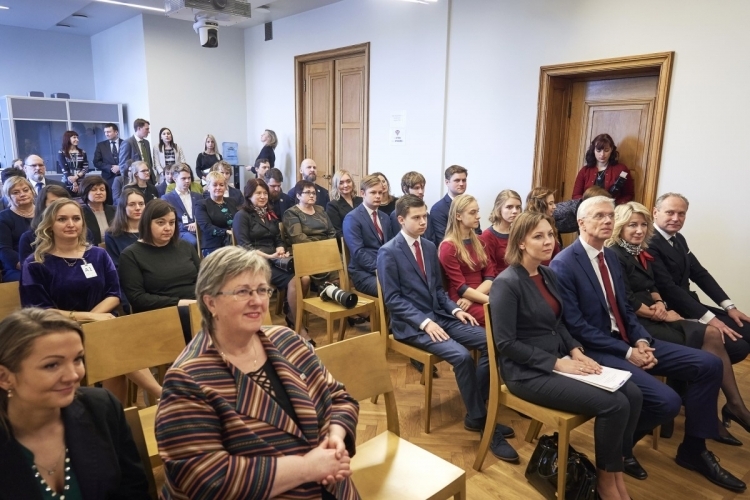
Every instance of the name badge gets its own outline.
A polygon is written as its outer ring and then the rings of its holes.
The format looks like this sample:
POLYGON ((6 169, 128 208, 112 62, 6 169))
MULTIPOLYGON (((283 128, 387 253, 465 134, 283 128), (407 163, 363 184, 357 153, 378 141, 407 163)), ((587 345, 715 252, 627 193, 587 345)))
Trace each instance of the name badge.
POLYGON ((189 223, 189 219, 187 215, 188 214, 183 214, 182 218, 182 222, 183 224, 187 224, 189 223))
POLYGON ((81 267, 84 273, 85 277, 89 279, 97 277, 97 274, 92 264, 88 263, 87 264, 83 264, 81 267))

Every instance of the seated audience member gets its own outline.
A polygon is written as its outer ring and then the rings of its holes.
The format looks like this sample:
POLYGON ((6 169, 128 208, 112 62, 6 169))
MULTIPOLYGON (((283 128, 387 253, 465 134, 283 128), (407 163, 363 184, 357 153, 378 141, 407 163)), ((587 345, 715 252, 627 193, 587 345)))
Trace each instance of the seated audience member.
POLYGON ((91 244, 98 245, 103 242, 104 235, 114 217, 115 209, 112 205, 105 204, 109 194, 109 186, 105 180, 99 175, 90 175, 83 179, 80 184, 80 191, 83 204, 84 217, 88 228, 91 232, 93 238, 91 244))
MULTIPOLYGON (((533 189, 527 196, 526 203, 526 211, 542 213, 552 218, 556 207, 555 201, 554 190, 543 187, 538 187, 533 189)), ((553 224, 553 229, 556 233, 556 244, 553 253, 552 258, 558 254, 561 250, 562 245, 555 226, 553 224)), ((551 262, 546 260, 542 265, 548 266, 551 262)))
MULTIPOLYGON (((30 225, 30 228, 22 234, 19 240, 18 255, 19 253, 19 262, 23 263, 33 252, 32 244, 36 238, 36 229, 43 216, 44 211, 49 204, 56 199, 65 198, 71 198, 70 194, 64 187, 56 185, 48 185, 43 188, 41 193, 37 198, 37 202, 35 206, 35 213, 30 225)), ((87 235, 91 235, 90 229, 87 235)))
POLYGON ((378 250, 393 237, 389 218, 386 213, 379 210, 385 186, 375 174, 366 176, 360 183, 360 192, 364 202, 345 216, 343 224, 344 239, 350 254, 350 261, 348 265, 348 270, 354 286, 358 291, 371 296, 377 296, 376 270, 378 250))
POLYGON ((558 410, 595 416, 594 437, 597 474, 597 498, 618 499, 629 498, 623 475, 623 456, 632 455, 633 437, 644 397, 637 385, 629 380, 615 392, 606 391, 554 372, 584 375, 601 373, 601 367, 596 361, 586 356, 580 343, 572 338, 562 321, 563 303, 555 274, 541 262, 551 259, 555 238, 551 217, 541 213, 525 212, 516 219, 510 232, 505 258, 510 266, 493 281, 490 293, 493 333, 499 356, 499 366, 503 380, 511 393, 529 402, 558 410))
POLYGON ((242 206, 244 202, 244 198, 241 190, 236 188, 229 183, 233 173, 233 167, 227 162, 222 160, 218 162, 212 167, 211 171, 216 171, 221 173, 225 179, 226 187, 225 197, 233 200, 238 208, 242 206))
POLYGON ((268 172, 272 167, 270 163, 269 159, 262 157, 258 157, 255 162, 253 166, 246 166, 246 171, 250 172, 255 174, 256 178, 260 179, 265 180, 268 172))
MULTIPOLYGON (((707 351, 719 357, 723 364, 722 389, 729 403, 721 412, 738 416, 739 421, 745 428, 750 429, 750 411, 746 408, 739 391, 731 364, 744 360, 750 352, 750 345, 739 336, 725 343, 722 334, 717 328, 697 322, 684 320, 680 315, 668 308, 655 285, 653 269, 653 258, 646 250, 654 232, 651 216, 647 208, 636 202, 629 202, 616 207, 613 235, 606 243, 617 255, 621 263, 628 303, 648 333, 658 339, 707 351)), ((739 441, 732 437, 723 425, 719 425, 720 443, 742 445, 739 441)))
POLYGON ((173 179, 175 182, 168 184, 165 191, 165 195, 173 192, 176 188, 177 176, 176 169, 180 168, 184 170, 185 166, 190 174, 191 181, 189 187, 190 192, 198 194, 202 199, 204 195, 204 190, 203 186, 200 181, 195 180, 192 168, 186 163, 176 164, 173 168, 173 179))
POLYGON ((35 200, 36 194, 31 183, 25 177, 13 176, 6 180, 3 186, 3 195, 10 201, 10 207, 0 212, 0 262, 2 266, 2 282, 20 281, 22 263, 19 259, 19 244, 22 234, 28 230, 35 212, 35 200))
MULTIPOLYGON (((169 177, 167 171, 171 165, 186 163, 186 159, 181 147, 175 143, 171 130, 166 127, 162 127, 159 133, 159 143, 153 146, 152 159, 157 176, 163 176, 164 181, 157 186, 157 188, 162 184, 166 185, 172 182, 169 177)), ((166 193, 160 192, 161 197, 166 193)))
MULTIPOLYGON (((457 306, 443 291, 437 252, 434 244, 421 237, 427 223, 427 210, 424 201, 413 195, 405 195, 397 201, 396 210, 403 229, 379 250, 377 261, 378 276, 382 285, 384 303, 390 314, 390 329, 396 339, 437 355, 453 366, 457 384, 467 411, 463 426, 468 430, 478 432, 483 431, 487 415, 486 403, 489 393, 489 369, 485 330, 479 327, 475 318, 457 306), (470 349, 480 350, 481 355, 476 366, 470 349)), ((514 435, 513 428, 497 424, 490 446, 492 453, 502 460, 516 462, 519 456, 505 439, 514 435)))
MULTIPOLYGON (((296 185, 294 190, 298 203, 285 212, 283 218, 284 229, 291 243, 296 244, 335 238, 336 232, 324 209, 316 203, 316 184, 306 180, 301 180, 296 185)), ((338 272, 330 272, 311 276, 311 281, 317 286, 321 286, 326 282, 333 282, 338 280, 338 272)))
POLYGON ((195 168, 198 178, 205 183, 207 182, 206 177, 216 163, 223 159, 222 155, 217 150, 217 143, 215 137, 208 133, 204 142, 204 151, 199 154, 196 160, 195 168))
POLYGON ((234 200, 225 197, 226 189, 226 179, 220 172, 214 171, 207 174, 205 178, 209 196, 195 206, 195 218, 201 232, 201 251, 204 257, 219 248, 231 244, 233 222, 237 209, 234 200))
MULTIPOLYGON (((27 177, 23 169, 19 170, 14 168, 6 168, 0 171, 0 186, 5 183, 6 180, 12 177, 18 176, 19 177, 27 178, 27 177)), ((10 207, 10 201, 5 196, 0 193, 0 210, 4 210, 10 207)))
POLYGON ((160 198, 163 198, 167 191, 167 186, 174 184, 173 173, 173 169, 175 165, 167 165, 162 171, 163 179, 160 183, 156 185, 156 189, 158 194, 160 198))
POLYGON ((269 200, 270 206, 280 219, 283 219, 283 216, 287 209, 288 209, 295 205, 295 202, 291 196, 283 192, 282 188, 283 178, 281 171, 275 168, 271 168, 267 173, 265 179, 269 189, 269 200))
POLYGON ((145 207, 145 202, 142 193, 136 189, 128 188, 123 193, 116 208, 115 216, 109 228, 105 234, 105 244, 106 250, 110 257, 116 268, 119 266, 119 258, 123 250, 138 240, 139 236, 139 223, 145 207))
POLYGON ((390 185, 385 175, 379 172, 374 172, 376 173, 370 174, 377 176, 383 184, 383 188, 384 192, 379 210, 384 213, 389 217, 395 209, 395 204, 398 199, 397 197, 393 197, 390 192, 390 185))
POLYGON ((0 323, 0 449, 3 465, 0 475, 0 489, 4 498, 23 499, 57 498, 150 500, 147 481, 139 454, 119 402, 107 390, 91 387, 80 388, 80 383, 85 373, 83 332, 79 324, 52 311, 31 308, 14 312, 0 323))
POLYGON ((269 264, 262 256, 238 247, 226 247, 219 250, 203 260, 196 287, 203 328, 167 372, 156 418, 156 437, 163 462, 166 482, 162 491, 162 498, 312 498, 356 500, 359 496, 350 477, 350 455, 354 454, 355 433, 359 405, 328 372, 307 344, 294 331, 282 326, 261 327, 271 294, 269 264), (229 401, 246 402, 241 407, 229 401), (304 382, 298 375, 304 372, 304 382))
POLYGON ((316 195, 315 204, 320 206, 325 210, 330 200, 328 190, 315 183, 317 179, 317 166, 313 159, 305 159, 301 162, 300 169, 300 173, 303 180, 313 183, 315 185, 316 195))
POLYGON ((483 231, 479 238, 483 244, 489 261, 494 269, 495 273, 499 275, 507 266, 505 259, 505 254, 509 235, 512 224, 522 211, 521 197, 518 193, 509 189, 500 192, 496 198, 489 219, 492 225, 483 231))
POLYGON ((592 141, 585 155, 586 164, 579 170, 575 182, 572 195, 572 199, 578 199, 582 197, 586 189, 596 185, 606 190, 615 200, 616 206, 634 200, 634 183, 632 175, 628 168, 618 161, 619 153, 610 134, 599 134, 592 141))
MULTIPOLYGON (((236 244, 250 250, 254 250, 262 257, 270 262, 271 275, 270 284, 277 289, 286 289, 286 297, 289 307, 289 312, 285 319, 288 326, 292 328, 295 323, 298 294, 296 283, 293 279, 294 273, 274 265, 275 260, 289 257, 280 233, 280 224, 279 217, 268 207, 269 192, 267 184, 261 179, 250 179, 245 186, 245 202, 242 208, 237 212, 233 226, 235 230, 236 244)), ((309 277, 302 277, 302 297, 306 296, 309 286, 309 277)), ((303 326, 302 336, 309 341, 309 336, 303 326)))
POLYGON ((72 195, 77 196, 80 192, 80 183, 88 171, 89 165, 86 152, 82 149, 78 147, 79 141, 79 136, 77 132, 70 130, 64 133, 62 141, 62 146, 57 155, 58 172, 62 172, 62 178, 66 187, 72 195))
MULTIPOLYGON (((433 206, 430 212, 430 217, 433 228, 433 242, 437 247, 444 238, 452 199, 461 194, 465 194, 467 187, 467 169, 458 165, 453 165, 445 170, 445 182, 448 192, 446 195, 433 206)), ((481 234, 481 226, 476 229, 477 234, 481 234)))
MULTIPOLYGON (((416 196, 421 199, 424 199, 426 181, 424 177, 421 173, 414 171, 410 171, 403 175, 401 182, 401 186, 403 194, 411 194, 416 196)), ((401 230, 401 226, 398 221, 397 215, 395 208, 390 214, 392 233, 394 235, 398 234, 401 230)), ((429 219, 429 212, 428 214, 427 227, 422 237, 427 239, 433 242, 433 229, 429 219)))
POLYGON ((339 170, 333 176, 330 193, 331 201, 329 201, 326 207, 326 212, 333 225, 336 230, 336 239, 343 237, 343 221, 347 214, 362 203, 362 198, 356 195, 355 187, 351 176, 349 172, 345 170, 339 170))
POLYGON ((594 196, 599 196, 612 197, 605 189, 598 186, 592 186, 585 191, 582 198, 563 201, 555 203, 555 208, 553 216, 558 234, 574 233, 578 233, 577 212, 578 207, 582 201, 594 196))
POLYGON ((451 300, 457 303, 460 308, 473 316, 481 326, 485 326, 485 318, 483 304, 488 303, 490 287, 496 275, 495 269, 487 256, 486 249, 474 230, 480 223, 479 205, 474 197, 465 194, 456 196, 452 203, 445 235, 438 249, 439 261, 447 279, 448 287, 446 291, 451 300))
POLYGON ((43 187, 54 184, 63 187, 65 187, 64 183, 51 179, 45 178, 46 168, 44 161, 40 156, 32 154, 25 158, 24 163, 24 171, 29 181, 31 182, 35 189, 35 194, 38 195, 43 187))
POLYGON ((193 246, 196 246, 196 233, 195 210, 196 205, 202 202, 203 198, 200 194, 194 192, 190 189, 193 177, 190 167, 183 163, 172 166, 172 175, 175 181, 176 189, 161 197, 166 201, 176 210, 177 224, 179 231, 179 237, 193 246))
POLYGON ((654 269, 656 284, 666 302, 679 314, 683 317, 716 327, 726 336, 732 337, 738 334, 746 341, 750 343, 750 317, 741 311, 737 307, 711 274, 701 264, 694 253, 690 251, 686 239, 680 232, 685 222, 689 202, 683 195, 676 193, 666 193, 657 198, 653 212, 656 233, 650 242, 650 252, 655 258, 654 269), (707 306, 701 303, 697 294, 689 289, 691 281, 721 308, 707 306))
POLYGON ((151 172, 147 164, 141 161, 136 161, 131 164, 130 172, 132 177, 129 184, 125 187, 137 189, 139 191, 143 194, 144 200, 147 203, 159 198, 158 193, 154 185, 151 181, 151 172))
MULTIPOLYGON (((551 266, 557 275, 564 306, 563 315, 567 330, 585 347, 587 355, 602 365, 632 372, 631 379, 643 392, 643 406, 634 437, 634 443, 661 424, 670 421, 678 414, 684 401, 685 409, 685 437, 677 451, 676 463, 681 466, 701 473, 714 483, 733 491, 744 491, 747 485, 720 466, 718 458, 706 448, 705 440, 718 438, 717 398, 722 375, 721 359, 707 352, 655 339, 642 326, 628 303, 621 266, 614 251, 603 245, 612 235, 614 215, 614 201, 604 197, 593 197, 583 202, 578 211, 580 238, 554 258, 551 266), (682 398, 671 388, 654 377, 659 375, 686 382, 688 387, 682 398)), ((647 474, 634 457, 626 456, 624 472, 637 478, 645 479, 647 474)))
POLYGON ((179 305, 180 314, 187 344, 191 338, 188 304, 195 302, 195 285, 200 265, 200 259, 194 247, 180 239, 176 227, 176 210, 164 200, 156 200, 147 205, 139 223, 140 239, 125 249, 120 256, 119 274, 123 291, 134 313, 147 311, 179 305))

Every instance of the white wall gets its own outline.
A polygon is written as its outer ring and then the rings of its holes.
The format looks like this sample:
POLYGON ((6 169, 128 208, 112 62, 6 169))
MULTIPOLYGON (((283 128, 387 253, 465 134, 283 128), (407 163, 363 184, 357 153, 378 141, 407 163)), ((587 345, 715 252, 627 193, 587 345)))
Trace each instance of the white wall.
POLYGON ((90 44, 93 55, 94 77, 97 100, 116 102, 125 104, 125 127, 121 132, 121 137, 126 138, 132 135, 132 121, 137 118, 146 118, 150 117, 148 78, 146 70, 146 55, 144 38, 143 15, 140 14, 132 18, 91 37, 90 44))
POLYGON ((94 99, 95 94, 94 90, 92 56, 89 37, 0 25, 0 95, 27 95, 28 91, 37 90, 44 92, 48 98, 51 93, 62 92, 69 93, 74 99, 94 99))
POLYGON ((239 142, 238 154, 241 163, 251 163, 256 157, 248 155, 247 111, 245 73, 244 31, 236 28, 222 28, 219 32, 219 47, 211 49, 200 47, 198 36, 192 29, 192 23, 158 16, 143 16, 148 92, 149 113, 148 118, 151 123, 151 144, 158 144, 158 133, 160 128, 167 127, 173 132, 176 142, 183 148, 188 163, 194 167, 196 156, 202 151, 206 134, 210 133, 215 136, 220 148, 222 142, 239 142))

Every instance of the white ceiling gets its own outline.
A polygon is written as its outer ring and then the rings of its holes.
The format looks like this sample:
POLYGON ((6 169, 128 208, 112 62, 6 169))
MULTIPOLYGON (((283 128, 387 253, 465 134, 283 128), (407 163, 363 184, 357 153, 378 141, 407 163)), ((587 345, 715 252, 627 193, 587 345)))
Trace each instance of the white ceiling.
MULTIPOLYGON (((9 11, 0 9, 0 25, 4 25, 90 36, 120 23, 139 14, 164 16, 164 13, 88 0, 0 0, 0 5, 10 7, 9 11), (57 26, 58 23, 69 24, 70 28, 57 26), (86 18, 73 17, 74 14, 84 14, 86 18)), ((259 0, 255 2, 251 1, 253 18, 233 26, 240 28, 246 28, 318 8, 342 0, 259 0), (255 9, 262 5, 268 5, 270 12, 263 12, 255 9)), ((118 0, 123 2, 164 9, 164 0, 118 0)))

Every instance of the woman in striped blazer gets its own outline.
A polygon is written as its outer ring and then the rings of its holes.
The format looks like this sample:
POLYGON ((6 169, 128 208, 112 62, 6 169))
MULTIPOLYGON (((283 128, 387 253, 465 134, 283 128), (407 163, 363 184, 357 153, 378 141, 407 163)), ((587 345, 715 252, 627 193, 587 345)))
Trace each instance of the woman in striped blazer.
POLYGON ((196 294, 202 316, 203 331, 196 335, 167 373, 156 419, 156 433, 160 455, 165 465, 166 483, 161 495, 164 499, 224 499, 267 498, 356 500, 359 496, 351 480, 349 463, 354 451, 358 404, 328 372, 306 342, 294 332, 284 327, 260 327, 268 306, 270 270, 264 257, 239 247, 225 247, 214 252, 202 262, 196 285, 196 294))

